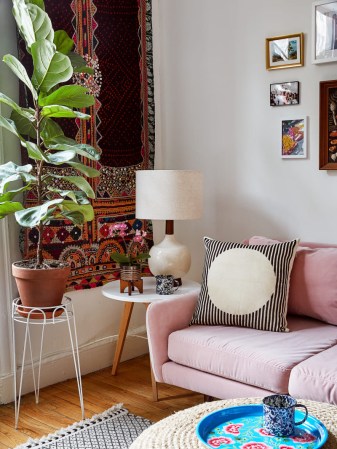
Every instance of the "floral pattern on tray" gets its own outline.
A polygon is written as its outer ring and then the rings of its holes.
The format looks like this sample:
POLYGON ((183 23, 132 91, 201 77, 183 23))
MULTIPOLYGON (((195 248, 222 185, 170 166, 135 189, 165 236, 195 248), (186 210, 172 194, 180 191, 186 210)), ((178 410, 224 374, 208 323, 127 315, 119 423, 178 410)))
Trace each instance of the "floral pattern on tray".
POLYGON ((247 449, 314 449, 319 438, 304 428, 300 426, 296 429, 295 434, 287 437, 275 437, 263 429, 263 420, 262 416, 257 416, 251 415, 242 419, 242 416, 236 419, 232 419, 222 425, 218 425, 209 432, 206 439, 207 443, 210 448, 247 449))

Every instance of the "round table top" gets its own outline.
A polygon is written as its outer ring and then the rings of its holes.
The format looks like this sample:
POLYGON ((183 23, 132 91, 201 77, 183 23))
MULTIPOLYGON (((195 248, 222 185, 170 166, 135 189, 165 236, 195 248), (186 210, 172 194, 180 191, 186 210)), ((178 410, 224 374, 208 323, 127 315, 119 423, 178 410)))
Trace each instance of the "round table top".
POLYGON ((200 291, 200 284, 194 281, 183 278, 182 281, 182 285, 178 287, 177 291, 175 293, 168 295, 162 295, 156 294, 155 279, 154 277, 143 277, 143 293, 139 293, 136 287, 130 296, 127 291, 120 293, 120 285, 119 281, 110 282, 104 285, 102 289, 102 294, 108 298, 120 301, 139 303, 150 303, 167 298, 173 298, 180 297, 193 291, 200 291))
MULTIPOLYGON (((156 423, 144 431, 131 445, 129 449, 205 449, 205 447, 198 439, 196 435, 196 425, 206 415, 222 408, 247 404, 254 404, 262 402, 262 398, 241 398, 236 399, 207 402, 184 410, 174 414, 156 423)), ((337 407, 329 404, 299 399, 298 402, 307 406, 309 414, 313 415, 325 425, 329 433, 329 437, 323 449, 337 449, 337 407)))

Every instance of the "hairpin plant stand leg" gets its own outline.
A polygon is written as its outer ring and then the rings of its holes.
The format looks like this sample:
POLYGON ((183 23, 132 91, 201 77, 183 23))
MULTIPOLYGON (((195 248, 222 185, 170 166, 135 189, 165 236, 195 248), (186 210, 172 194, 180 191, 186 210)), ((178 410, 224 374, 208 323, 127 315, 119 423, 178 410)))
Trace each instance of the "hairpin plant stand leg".
POLYGON ((38 405, 39 399, 42 358, 43 345, 44 343, 45 327, 49 324, 57 324, 66 321, 68 329, 78 389, 82 416, 83 420, 85 417, 82 383, 81 377, 79 353, 74 311, 70 302, 71 311, 69 313, 69 301, 67 306, 62 306, 63 310, 62 317, 47 319, 45 315, 43 319, 39 320, 33 319, 29 315, 25 318, 20 317, 17 312, 17 304, 13 304, 12 317, 13 363, 14 387, 15 421, 15 429, 19 428, 18 427, 24 372, 27 352, 27 343, 29 352, 35 397, 35 400, 38 405), (23 346, 21 371, 18 376, 18 369, 16 351, 16 346, 15 323, 19 322, 25 325, 24 341, 23 346), (35 370, 32 347, 31 330, 31 325, 36 325, 41 326, 40 344, 37 371, 37 378, 35 370), (16 385, 19 379, 19 387, 16 385), (73 325, 71 327, 71 321, 73 325))

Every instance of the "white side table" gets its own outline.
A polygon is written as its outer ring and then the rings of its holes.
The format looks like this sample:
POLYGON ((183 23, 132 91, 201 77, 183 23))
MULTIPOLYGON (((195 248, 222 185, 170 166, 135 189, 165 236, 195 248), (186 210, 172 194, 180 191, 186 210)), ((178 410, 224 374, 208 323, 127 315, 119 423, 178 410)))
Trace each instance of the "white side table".
MULTIPOLYGON (((124 345, 133 308, 135 303, 140 303, 144 304, 146 308, 153 302, 162 300, 168 298, 180 297, 200 289, 200 283, 182 278, 182 284, 174 294, 168 295, 160 295, 156 294, 155 277, 143 277, 143 293, 141 293, 136 289, 129 296, 127 292, 120 293, 120 283, 117 281, 110 282, 103 286, 102 293, 106 298, 124 302, 124 310, 121 318, 118 338, 112 368, 112 375, 116 375, 124 345)), ((157 401, 158 397, 157 385, 151 369, 152 391, 154 400, 157 401)))
POLYGON ((55 307, 40 308, 36 307, 27 307, 22 305, 20 298, 14 299, 12 305, 12 320, 13 358, 14 382, 15 414, 15 428, 18 428, 19 415, 22 389, 23 377, 28 341, 32 371, 35 396, 36 403, 39 403, 40 379, 42 355, 45 327, 48 325, 52 325, 66 322, 68 328, 78 388, 80 403, 83 420, 85 417, 79 355, 75 316, 71 299, 67 297, 63 297, 62 305, 55 307), (18 393, 17 390, 17 370, 15 328, 16 322, 25 326, 25 335, 23 347, 21 372, 18 393), (41 335, 39 357, 37 380, 35 373, 31 340, 30 329, 31 325, 41 326, 41 335))

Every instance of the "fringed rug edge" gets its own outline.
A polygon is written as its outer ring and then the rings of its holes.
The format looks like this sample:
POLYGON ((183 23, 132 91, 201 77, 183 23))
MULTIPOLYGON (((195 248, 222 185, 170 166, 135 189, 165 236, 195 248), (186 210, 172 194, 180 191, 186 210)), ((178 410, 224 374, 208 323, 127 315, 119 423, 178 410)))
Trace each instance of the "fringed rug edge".
POLYGON ((70 434, 78 432, 90 426, 94 426, 108 419, 115 418, 130 413, 127 409, 123 408, 123 404, 119 403, 99 414, 94 414, 91 418, 87 418, 71 425, 65 428, 60 429, 53 433, 43 437, 35 439, 30 438, 26 443, 20 445, 15 447, 14 449, 28 449, 32 448, 37 449, 42 446, 53 441, 59 440, 70 435, 70 434))

